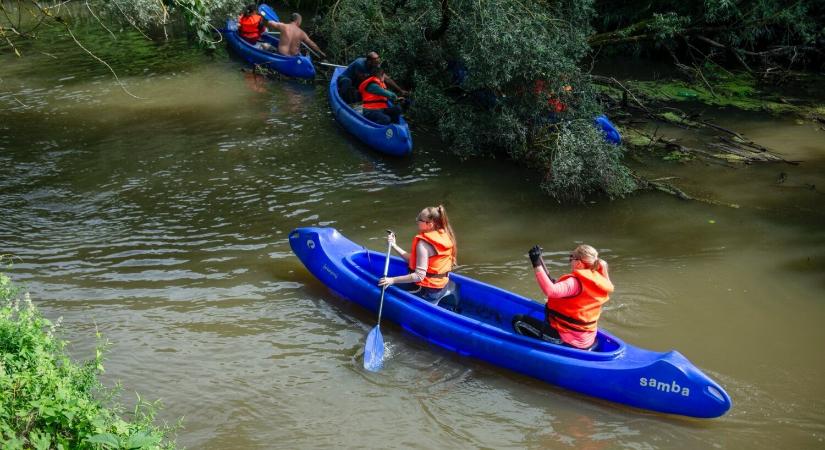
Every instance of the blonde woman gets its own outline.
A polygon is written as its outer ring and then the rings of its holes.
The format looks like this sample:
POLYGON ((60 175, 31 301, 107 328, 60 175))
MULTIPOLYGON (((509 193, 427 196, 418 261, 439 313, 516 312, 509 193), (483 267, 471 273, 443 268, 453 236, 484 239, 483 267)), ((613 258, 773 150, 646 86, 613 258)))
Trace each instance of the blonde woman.
POLYGON ((514 317, 512 324, 517 333, 584 350, 591 350, 596 345, 597 323, 601 313, 603 304, 609 300, 609 294, 613 292, 614 287, 609 277, 607 263, 599 259, 597 251, 591 245, 578 245, 569 256, 570 266, 570 273, 562 276, 557 281, 550 278, 542 258, 542 250, 537 244, 528 253, 538 282, 546 297, 546 321, 540 321, 531 317, 519 315, 514 317))
POLYGON ((413 239, 410 253, 404 250, 396 244, 396 236, 391 232, 387 238, 390 245, 395 251, 407 261, 410 274, 402 276, 381 278, 377 284, 381 287, 396 284, 410 284, 411 291, 433 303, 437 303, 443 296, 448 288, 449 278, 449 273, 456 261, 457 251, 455 235, 452 229, 445 209, 443 205, 424 208, 416 217, 418 232, 413 239))

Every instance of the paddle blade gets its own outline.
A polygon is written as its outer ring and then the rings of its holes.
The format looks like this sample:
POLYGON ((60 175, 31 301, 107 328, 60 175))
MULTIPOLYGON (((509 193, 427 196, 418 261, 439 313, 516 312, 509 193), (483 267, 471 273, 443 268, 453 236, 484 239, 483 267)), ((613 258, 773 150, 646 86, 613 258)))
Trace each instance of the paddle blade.
POLYGON ((375 326, 370 332, 367 337, 364 355, 364 368, 369 371, 376 372, 382 368, 384 355, 384 341, 379 326, 375 326))
POLYGON ((273 21, 280 22, 280 20, 277 14, 269 5, 265 4, 261 4, 259 7, 259 12, 265 19, 273 21))

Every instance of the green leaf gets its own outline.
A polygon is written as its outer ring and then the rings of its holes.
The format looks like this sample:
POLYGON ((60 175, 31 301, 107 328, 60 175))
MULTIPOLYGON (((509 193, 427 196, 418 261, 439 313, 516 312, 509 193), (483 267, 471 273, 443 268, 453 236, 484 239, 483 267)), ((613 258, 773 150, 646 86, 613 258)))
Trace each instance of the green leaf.
POLYGON ((139 431, 128 438, 125 445, 126 449, 144 449, 153 448, 159 445, 160 439, 156 437, 145 431, 139 431))
POLYGON ((86 443, 87 442, 95 444, 100 444, 107 448, 120 448, 120 442, 117 436, 110 433, 101 433, 86 439, 86 443))

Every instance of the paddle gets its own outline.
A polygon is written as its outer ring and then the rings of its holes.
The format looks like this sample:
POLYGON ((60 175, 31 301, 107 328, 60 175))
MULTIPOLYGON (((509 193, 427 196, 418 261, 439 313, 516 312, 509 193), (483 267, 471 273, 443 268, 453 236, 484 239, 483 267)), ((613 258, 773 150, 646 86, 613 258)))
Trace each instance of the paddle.
MULTIPOLYGON (((380 331, 380 324, 383 306, 384 295, 386 290, 386 285, 382 287, 380 300, 377 325, 370 331, 367 337, 364 354, 364 368, 369 371, 376 372, 380 370, 383 365, 384 347, 383 337, 380 331)), ((388 241, 388 248, 383 273, 383 277, 387 276, 392 246, 388 241)), ((390 230, 385 230, 390 234, 393 232, 390 230)))
POLYGON ((275 21, 276 22, 280 22, 279 16, 277 14, 269 5, 265 4, 261 4, 258 8, 260 14, 267 20, 275 21))
POLYGON ((347 66, 340 65, 329 63, 323 62, 318 63, 321 65, 333 67, 340 68, 347 68, 347 66))
POLYGON ((548 276, 549 279, 554 283, 556 283, 556 279, 551 276, 543 260, 544 259, 540 260, 543 269, 548 276))

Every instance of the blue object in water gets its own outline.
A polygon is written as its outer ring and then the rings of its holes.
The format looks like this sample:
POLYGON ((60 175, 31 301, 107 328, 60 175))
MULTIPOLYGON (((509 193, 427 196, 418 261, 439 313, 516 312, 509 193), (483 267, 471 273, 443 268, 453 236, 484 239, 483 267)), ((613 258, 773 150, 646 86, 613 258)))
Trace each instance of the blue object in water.
POLYGON ((384 153, 396 156, 402 156, 412 153, 412 140, 409 127, 402 116, 397 124, 381 125, 369 120, 351 107, 340 97, 337 86, 337 80, 343 72, 344 68, 336 68, 330 81, 329 88, 329 96, 331 109, 336 119, 347 131, 372 148, 384 153))
POLYGON ((594 120, 594 124, 604 133, 605 139, 608 143, 611 143, 617 145, 621 145, 621 135, 609 119, 604 115, 598 115, 594 120))
MULTIPOLYGON (((227 21, 227 26, 224 34, 230 47, 233 51, 250 64, 270 69, 287 76, 307 79, 315 77, 316 72, 310 57, 301 55, 293 56, 284 56, 277 53, 264 50, 255 47, 239 36, 237 22, 231 19, 227 21)), ((261 41, 269 44, 276 48, 280 42, 277 37, 269 34, 261 35, 261 41)))
MULTIPOLYGON (((599 330, 595 350, 586 351, 553 344, 514 333, 511 324, 513 317, 520 314, 544 319, 544 306, 529 299, 468 277, 453 273, 449 277, 456 286, 459 299, 458 312, 448 311, 394 285, 386 289, 382 314, 413 334, 440 346, 577 392, 628 405, 660 412, 704 418, 719 417, 731 408, 731 399, 721 386, 706 375, 677 351, 655 352, 632 346, 603 330, 599 330)), ((367 249, 351 241, 332 228, 298 228, 291 232, 289 238, 291 248, 308 270, 336 295, 374 311, 378 311, 381 288, 376 285, 385 265, 385 255, 367 249)), ((407 262, 396 257, 390 261, 389 276, 408 274, 407 262)))

